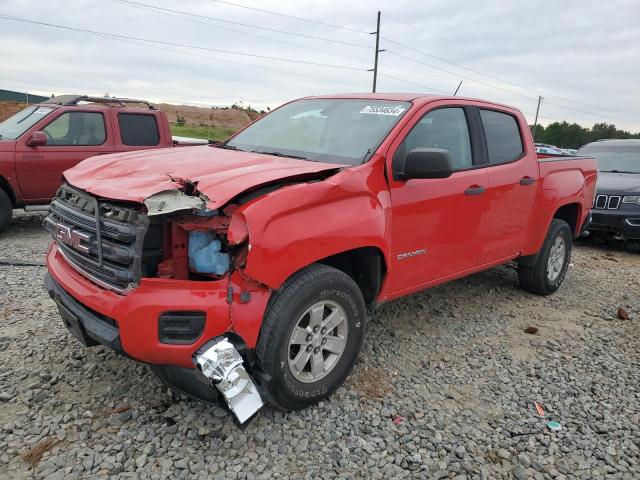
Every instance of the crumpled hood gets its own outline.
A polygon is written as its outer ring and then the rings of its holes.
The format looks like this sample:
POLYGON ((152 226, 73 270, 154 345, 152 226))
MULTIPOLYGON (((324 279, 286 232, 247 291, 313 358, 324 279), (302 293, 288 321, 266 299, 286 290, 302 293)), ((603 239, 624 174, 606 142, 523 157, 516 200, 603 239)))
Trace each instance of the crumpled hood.
POLYGON ((71 185, 104 198, 142 203, 151 196, 163 191, 183 189, 188 183, 195 184, 197 192, 207 197, 207 208, 214 209, 220 207, 237 195, 247 190, 279 180, 299 177, 304 178, 320 172, 341 169, 344 165, 308 161, 261 154, 205 147, 182 147, 150 150, 93 157, 66 171, 63 175, 71 185))
POLYGON ((603 172, 598 172, 597 189, 598 193, 630 195, 640 193, 640 174, 615 173, 611 172, 603 172))

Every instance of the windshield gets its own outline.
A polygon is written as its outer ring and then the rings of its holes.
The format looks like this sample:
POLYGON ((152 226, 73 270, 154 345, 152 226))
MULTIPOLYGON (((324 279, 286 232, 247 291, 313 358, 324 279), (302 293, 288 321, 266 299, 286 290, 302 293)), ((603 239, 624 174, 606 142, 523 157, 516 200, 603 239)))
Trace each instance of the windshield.
POLYGON ((599 171, 612 171, 628 173, 640 173, 640 142, 636 145, 607 145, 606 143, 598 144, 591 144, 587 145, 578 151, 578 155, 583 155, 595 158, 597 162, 599 171))
POLYGON ((36 123, 54 110, 54 108, 35 105, 26 108, 1 123, 0 124, 0 140, 15 140, 26 131, 32 127, 36 123))
POLYGON ((280 108, 260 119, 226 143, 222 147, 318 161, 348 165, 358 165, 367 160, 375 151, 390 131, 411 106, 409 102, 345 99, 311 99, 295 101, 280 108))

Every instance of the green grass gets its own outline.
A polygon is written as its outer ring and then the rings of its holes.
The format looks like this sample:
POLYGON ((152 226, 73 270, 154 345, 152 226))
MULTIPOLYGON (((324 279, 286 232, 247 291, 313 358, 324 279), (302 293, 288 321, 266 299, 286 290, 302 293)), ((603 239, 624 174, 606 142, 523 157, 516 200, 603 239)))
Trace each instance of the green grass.
POLYGON ((171 124, 170 127, 172 135, 211 140, 217 141, 226 139, 237 130, 234 129, 211 126, 194 126, 190 125, 180 126, 175 124, 171 124))

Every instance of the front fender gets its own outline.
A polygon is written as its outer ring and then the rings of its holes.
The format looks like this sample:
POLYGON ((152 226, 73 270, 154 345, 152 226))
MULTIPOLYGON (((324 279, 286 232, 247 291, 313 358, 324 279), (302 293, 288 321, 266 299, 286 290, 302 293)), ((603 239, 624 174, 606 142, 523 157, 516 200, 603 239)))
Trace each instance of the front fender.
POLYGON ((389 197, 384 180, 359 168, 347 169, 324 181, 303 183, 281 188, 242 207, 236 213, 244 216, 248 230, 249 248, 243 272, 254 280, 275 289, 279 288, 293 273, 321 259, 346 251, 363 247, 377 247, 387 256, 386 228, 389 209, 389 197))

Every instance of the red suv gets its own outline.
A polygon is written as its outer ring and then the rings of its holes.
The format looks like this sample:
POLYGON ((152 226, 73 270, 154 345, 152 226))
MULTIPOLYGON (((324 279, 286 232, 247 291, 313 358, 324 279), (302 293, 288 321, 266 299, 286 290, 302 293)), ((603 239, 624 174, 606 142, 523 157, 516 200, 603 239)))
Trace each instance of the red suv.
POLYGON ((52 98, 43 103, 30 106, 6 120, 0 124, 0 232, 6 229, 11 221, 13 209, 45 210, 62 182, 62 173, 87 158, 112 153, 173 146, 168 120, 165 114, 146 101, 140 100, 67 95, 52 98))

